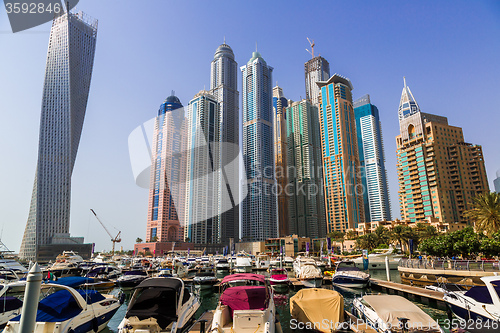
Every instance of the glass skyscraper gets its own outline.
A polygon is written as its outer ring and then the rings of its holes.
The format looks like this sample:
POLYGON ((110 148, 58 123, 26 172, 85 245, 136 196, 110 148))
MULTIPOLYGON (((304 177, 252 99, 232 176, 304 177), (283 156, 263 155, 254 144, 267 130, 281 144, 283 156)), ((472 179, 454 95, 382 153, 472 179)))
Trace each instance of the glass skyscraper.
POLYGON ((289 235, 288 222, 288 197, 285 191, 288 182, 287 177, 287 138, 286 115, 286 107, 288 106, 288 102, 284 95, 281 87, 275 86, 273 89, 273 101, 274 123, 274 143, 275 165, 275 173, 277 184, 277 189, 278 233, 280 237, 283 237, 289 235))
POLYGON ((160 106, 155 123, 152 147, 152 161, 150 179, 149 200, 147 221, 146 242, 184 241, 183 229, 184 223, 183 214, 184 210, 185 188, 185 155, 183 154, 186 140, 184 111, 180 100, 172 93, 160 106))
POLYGON ((248 188, 248 193, 243 202, 242 217, 242 236, 245 241, 260 241, 278 236, 277 227, 275 185, 273 137, 272 76, 273 68, 269 66, 258 52, 253 52, 252 58, 241 69, 243 76, 242 102, 243 112, 243 150, 246 175, 246 181, 248 188))
POLYGON ((363 192, 365 215, 366 222, 379 221, 387 221, 391 220, 391 216, 387 176, 385 165, 385 156, 382 137, 382 129, 378 110, 376 106, 370 103, 370 95, 365 95, 354 102, 354 112, 356 120, 357 139, 360 164, 363 186, 363 192))
POLYGON ((214 96, 210 95, 208 91, 202 90, 189 102, 188 111, 188 123, 187 158, 186 169, 187 173, 186 182, 186 212, 185 238, 189 238, 191 242, 204 244, 211 243, 219 243, 219 224, 218 203, 222 200, 219 188, 221 185, 222 171, 220 167, 220 151, 219 147, 220 133, 219 105, 214 96))
POLYGON ((494 184, 495 192, 500 193, 500 171, 499 169, 496 173, 497 178, 494 180, 494 184))
POLYGON ((345 231, 349 229, 357 228, 359 223, 365 222, 362 190, 356 129, 352 98, 352 85, 350 80, 335 73, 328 81, 317 82, 320 89, 320 109, 319 114, 321 131, 323 166, 327 224, 327 233, 334 231, 345 231))
POLYGON ((330 69, 328 61, 320 56, 318 56, 313 58, 306 62, 304 66, 305 72, 306 100, 307 99, 315 106, 319 107, 320 101, 320 89, 316 83, 320 81, 325 81, 329 79, 330 75, 330 69))
POLYGON ((38 158, 29 215, 20 250, 20 258, 27 260, 47 260, 54 259, 53 253, 58 253, 61 244, 65 244, 65 249, 77 249, 86 250, 82 238, 71 238, 69 234, 71 187, 71 177, 77 153, 86 110, 94 60, 97 32, 97 21, 81 12, 63 14, 53 19, 50 35, 41 109, 38 158))
POLYGON ((219 212, 222 212, 218 218, 220 226, 218 230, 216 241, 225 244, 229 244, 230 237, 235 240, 239 239, 239 175, 239 128, 240 124, 239 117, 239 94, 237 86, 238 67, 234 58, 234 54, 230 46, 224 43, 217 48, 211 66, 210 94, 214 96, 219 105, 220 134, 219 139, 222 144, 218 145, 221 165, 224 169, 223 177, 220 179, 221 183, 219 198, 224 198, 224 200, 219 200, 219 212), (230 203, 233 207, 226 211, 227 207, 224 207, 230 203), (226 193, 229 198, 225 198, 226 193))
POLYGON ((286 109, 287 141, 288 184, 286 191, 288 202, 288 224, 289 234, 295 234, 301 237, 321 238, 326 236, 325 206, 322 167, 321 144, 321 137, 318 113, 318 108, 308 100, 303 100, 299 102, 294 102, 286 109))

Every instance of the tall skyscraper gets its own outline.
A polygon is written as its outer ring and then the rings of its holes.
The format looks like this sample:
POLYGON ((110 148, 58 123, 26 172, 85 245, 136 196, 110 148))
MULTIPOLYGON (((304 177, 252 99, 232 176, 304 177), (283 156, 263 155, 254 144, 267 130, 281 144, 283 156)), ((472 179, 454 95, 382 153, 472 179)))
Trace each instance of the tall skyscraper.
POLYGON ((253 241, 260 241, 277 236, 276 200, 275 189, 273 134, 272 83, 272 74, 273 68, 269 66, 258 52, 253 52, 252 58, 241 69, 243 76, 242 104, 243 108, 243 150, 246 173, 246 179, 248 187, 248 193, 243 202, 242 217, 242 234, 244 240, 253 241))
POLYGON ((324 179, 327 223, 327 232, 338 231, 345 231, 349 229, 357 228, 358 224, 364 222, 363 190, 361 177, 355 121, 351 92, 353 88, 350 80, 335 73, 330 79, 316 83, 320 89, 320 110, 319 114, 320 120, 324 179))
POLYGON ((146 242, 184 241, 183 231, 184 223, 183 215, 184 211, 185 185, 185 156, 181 153, 184 151, 186 135, 184 133, 186 129, 182 102, 173 94, 166 98, 159 108, 154 130, 152 160, 150 179, 150 189, 147 221, 146 242))
POLYGON ((325 205, 322 168, 321 135, 317 107, 312 105, 309 100, 303 100, 299 102, 294 102, 286 109, 287 139, 288 185, 285 190, 289 201, 288 207, 289 211, 288 218, 289 234, 295 234, 301 237, 308 237, 312 238, 325 237, 326 233, 325 205))
POLYGON ((202 90, 189 102, 188 113, 188 121, 187 164, 186 188, 187 192, 185 217, 186 215, 185 238, 189 238, 191 242, 204 244, 211 243, 218 243, 220 238, 218 206, 220 199, 220 186, 225 183, 220 181, 222 174, 220 166, 220 152, 218 143, 220 139, 220 120, 219 103, 208 91, 202 90))
POLYGON ((354 102, 354 112, 356 120, 356 125, 359 157, 360 163, 363 186, 363 192, 365 215, 366 222, 379 221, 387 221, 391 220, 391 216, 387 176, 385 165, 385 156, 382 135, 382 129, 378 110, 376 106, 370 103, 370 95, 365 95, 354 102))
POLYGON ((469 222, 463 215, 464 211, 471 208, 472 198, 478 194, 489 191, 481 146, 465 143, 462 128, 449 125, 446 117, 439 116, 421 112, 405 81, 399 108, 400 112, 400 135, 396 137, 397 147, 397 168, 399 184, 399 198, 401 215, 402 219, 414 222, 424 222, 430 218, 435 218, 445 223, 464 222, 469 222), (409 106, 412 111, 405 113, 409 106))
POLYGON ((86 110, 94 60, 97 32, 97 21, 82 12, 78 13, 65 13, 53 19, 48 47, 41 113, 38 158, 29 215, 20 250, 20 258, 27 260, 53 260, 62 247, 88 252, 83 243, 83 238, 70 238, 69 233, 71 189, 71 178, 78 148, 86 110))
POLYGON ((330 70, 328 61, 320 56, 318 56, 313 58, 306 62, 304 66, 305 70, 306 99, 310 100, 313 105, 319 107, 320 101, 320 89, 317 84, 317 82, 322 81, 327 81, 330 77, 330 70))
POLYGON ((278 227, 278 236, 283 237, 289 235, 288 220, 288 197, 285 190, 288 183, 287 176, 287 138, 286 115, 286 107, 288 106, 288 102, 283 93, 282 88, 276 85, 273 89, 274 132, 274 149, 275 171, 277 186, 278 227))
MULTIPOLYGON (((232 49, 225 42, 217 48, 211 66, 210 94, 213 95, 219 104, 220 138, 219 152, 221 164, 224 168, 224 172, 223 176, 220 180, 223 184, 221 185, 219 199, 226 191, 234 208, 224 212, 225 207, 219 207, 219 212, 223 212, 219 217, 219 222, 220 226, 218 230, 217 242, 225 244, 229 244, 229 239, 232 238, 237 241, 239 238, 239 188, 234 184, 239 184, 239 172, 238 167, 234 168, 227 167, 229 163, 237 158, 239 151, 239 95, 237 85, 237 77, 238 69, 232 49), (234 185, 229 187, 229 183, 234 185)), ((219 204, 226 204, 220 200, 219 204)))
POLYGON ((496 173, 497 178, 494 181, 495 192, 500 193, 500 171, 499 169, 496 173))

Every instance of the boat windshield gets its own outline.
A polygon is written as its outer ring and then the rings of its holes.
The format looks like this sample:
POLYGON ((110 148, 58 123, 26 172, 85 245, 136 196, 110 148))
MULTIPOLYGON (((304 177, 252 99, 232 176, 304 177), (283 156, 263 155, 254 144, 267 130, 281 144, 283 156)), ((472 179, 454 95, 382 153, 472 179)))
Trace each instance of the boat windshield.
MULTIPOLYGON (((493 304, 493 302, 489 291, 486 286, 474 286, 465 293, 464 296, 466 296, 470 297, 476 301, 481 303, 488 304, 493 304)), ((500 296, 500 282, 496 281, 495 280, 492 284, 498 296, 499 294, 500 296)))
POLYGON ((166 329, 171 322, 177 320, 177 315, 176 310, 178 299, 176 290, 172 288, 156 287, 150 287, 142 290, 136 299, 130 304, 125 318, 136 316, 141 320, 147 319, 152 317, 157 319, 158 324, 162 329, 166 329))
POLYGON ((124 273, 123 275, 132 276, 130 275, 147 276, 147 273, 145 271, 137 270, 134 270, 125 272, 124 273))

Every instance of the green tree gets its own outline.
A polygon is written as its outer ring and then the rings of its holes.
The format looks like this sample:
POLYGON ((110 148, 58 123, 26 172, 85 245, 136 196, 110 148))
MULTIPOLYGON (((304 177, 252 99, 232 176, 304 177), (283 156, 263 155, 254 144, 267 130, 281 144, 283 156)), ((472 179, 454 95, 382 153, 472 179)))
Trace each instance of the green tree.
POLYGON ((330 237, 333 241, 337 242, 341 242, 342 246, 342 248, 340 252, 342 253, 344 249, 344 243, 345 233, 340 231, 333 231, 326 236, 330 237))
POLYGON ((403 227, 404 226, 398 225, 394 227, 390 235, 390 240, 399 244, 401 251, 403 251, 403 241, 404 243, 406 239, 405 236, 405 231, 403 227))
POLYGON ((358 249, 366 249, 370 251, 376 248, 378 244, 378 238, 376 234, 374 233, 369 233, 364 235, 357 238, 356 241, 356 245, 358 249))
POLYGON ((152 237, 151 242, 157 242, 158 241, 158 237, 157 236, 153 236, 155 237, 152 237))
POLYGON ((143 242, 143 238, 142 240, 139 236, 137 239, 136 237, 136 243, 142 243, 143 242))
POLYGON ((389 243, 391 236, 390 231, 386 228, 382 226, 379 226, 375 231, 375 233, 378 239, 378 243, 377 246, 381 244, 389 244, 389 243))
POLYGON ((346 234, 346 239, 351 240, 353 240, 357 238, 358 236, 357 232, 353 230, 348 230, 346 234))
POLYGON ((465 212, 465 216, 469 218, 474 222, 476 230, 479 232, 485 232, 489 237, 500 230, 500 193, 491 192, 478 195, 473 200, 473 204, 471 209, 465 212))

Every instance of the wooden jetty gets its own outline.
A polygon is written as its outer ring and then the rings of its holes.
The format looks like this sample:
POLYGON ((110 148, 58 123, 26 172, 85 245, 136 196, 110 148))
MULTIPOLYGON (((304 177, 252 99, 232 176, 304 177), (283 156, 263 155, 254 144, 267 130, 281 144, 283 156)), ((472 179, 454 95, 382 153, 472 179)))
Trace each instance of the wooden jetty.
POLYGON ((214 314, 214 310, 210 310, 203 313, 200 317, 186 332, 187 333, 202 333, 209 332, 212 325, 213 318, 214 314))
POLYGON ((350 324, 350 328, 353 332, 358 333, 377 333, 377 331, 362 320, 354 316, 354 315, 347 311, 345 311, 345 320, 348 320, 350 324))
POLYGON ((372 289, 378 289, 388 294, 397 294, 401 296, 409 298, 411 300, 416 300, 421 302, 425 304, 436 303, 439 308, 445 309, 446 305, 443 299, 444 293, 438 291, 430 290, 424 288, 413 286, 370 278, 370 285, 372 289))

